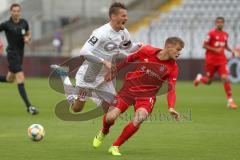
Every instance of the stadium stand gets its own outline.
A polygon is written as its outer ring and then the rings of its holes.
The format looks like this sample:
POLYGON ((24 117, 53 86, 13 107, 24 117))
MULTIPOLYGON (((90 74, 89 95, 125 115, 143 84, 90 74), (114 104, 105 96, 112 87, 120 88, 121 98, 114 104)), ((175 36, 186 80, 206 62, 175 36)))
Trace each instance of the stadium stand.
POLYGON ((165 39, 169 36, 179 36, 183 38, 186 43, 186 47, 183 51, 183 54, 181 58, 204 58, 204 50, 202 46, 203 41, 206 36, 207 32, 214 26, 214 19, 218 16, 223 16, 226 20, 225 25, 225 29, 229 34, 229 42, 230 46, 235 46, 240 43, 240 4, 238 0, 182 0, 181 5, 176 5, 168 12, 164 13, 160 12, 157 18, 151 20, 148 26, 145 26, 137 30, 133 35, 134 39, 138 42, 140 40, 146 43, 150 43, 156 46, 162 46, 165 39))

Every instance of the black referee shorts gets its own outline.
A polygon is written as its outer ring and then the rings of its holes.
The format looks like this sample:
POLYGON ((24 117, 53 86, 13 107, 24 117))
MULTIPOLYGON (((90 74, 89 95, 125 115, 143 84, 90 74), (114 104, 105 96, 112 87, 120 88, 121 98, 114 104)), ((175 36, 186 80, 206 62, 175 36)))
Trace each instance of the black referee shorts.
POLYGON ((7 58, 9 65, 9 71, 13 73, 17 73, 22 71, 23 56, 22 55, 24 54, 19 53, 21 54, 17 53, 19 54, 15 53, 9 53, 7 54, 7 58))

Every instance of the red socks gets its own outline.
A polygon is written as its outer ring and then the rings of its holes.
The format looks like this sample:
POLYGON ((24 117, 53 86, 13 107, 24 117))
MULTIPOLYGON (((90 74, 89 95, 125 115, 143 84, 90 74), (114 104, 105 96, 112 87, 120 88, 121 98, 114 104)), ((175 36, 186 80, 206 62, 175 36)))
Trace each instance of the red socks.
POLYGON ((136 132, 137 132, 137 131, 139 127, 134 126, 132 122, 131 122, 127 125, 126 125, 121 134, 118 138, 113 144, 113 146, 120 146, 126 141, 136 132))
POLYGON ((106 117, 106 113, 103 118, 103 126, 102 133, 106 135, 107 133, 108 135, 110 127, 114 124, 114 121, 110 122, 107 122, 106 117))
POLYGON ((230 82, 224 82, 224 89, 227 96, 227 100, 228 99, 232 98, 232 95, 230 82))

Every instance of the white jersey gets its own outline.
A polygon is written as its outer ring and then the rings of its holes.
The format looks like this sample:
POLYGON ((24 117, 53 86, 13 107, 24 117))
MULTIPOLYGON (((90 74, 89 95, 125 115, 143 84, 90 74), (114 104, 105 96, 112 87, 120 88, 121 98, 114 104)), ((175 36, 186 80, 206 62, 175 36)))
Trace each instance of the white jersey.
MULTIPOLYGON (((114 55, 121 53, 129 53, 133 47, 134 46, 130 40, 130 35, 127 29, 121 30, 117 32, 111 27, 110 23, 108 23, 93 31, 91 36, 90 37, 86 42, 82 48, 80 54, 82 55, 86 54, 89 55, 93 55, 102 59, 106 60, 111 61, 114 55)), ((104 76, 106 72, 103 67, 103 64, 99 64, 90 62, 85 60, 84 64, 80 67, 76 76, 77 81, 77 85, 86 87, 90 88, 94 88, 98 86, 104 82, 104 76)))

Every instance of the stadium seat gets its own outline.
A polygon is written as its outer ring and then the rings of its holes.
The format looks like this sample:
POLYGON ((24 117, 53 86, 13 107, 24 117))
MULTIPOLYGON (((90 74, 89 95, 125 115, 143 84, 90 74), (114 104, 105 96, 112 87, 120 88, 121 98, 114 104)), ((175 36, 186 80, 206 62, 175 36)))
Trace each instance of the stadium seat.
POLYGON ((218 16, 224 16, 226 20, 226 24, 225 29, 229 34, 229 45, 237 45, 237 43, 240 43, 240 34, 236 34, 240 32, 240 24, 239 20, 240 10, 240 3, 236 0, 183 0, 182 4, 178 7, 173 8, 170 12, 161 14, 158 19, 154 20, 154 23, 152 23, 151 27, 148 26, 143 29, 143 28, 134 34, 134 39, 138 41, 144 39, 145 43, 151 43, 157 46, 162 46, 165 38, 172 36, 179 36, 183 38, 186 44, 186 45, 183 51, 184 53, 181 58, 204 58, 204 49, 202 48, 202 44, 207 33, 214 25, 214 19, 218 16), (157 37, 154 35, 159 35, 157 37))

